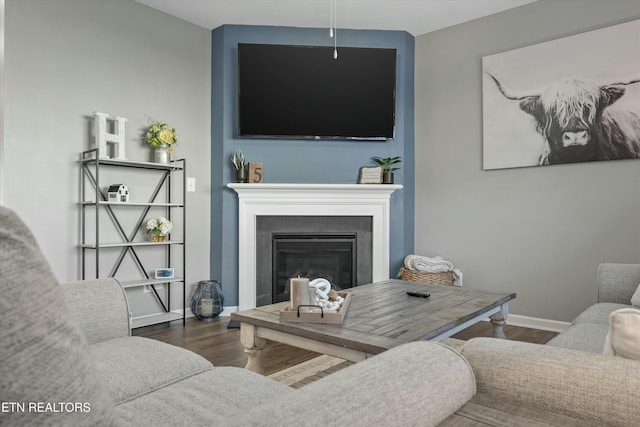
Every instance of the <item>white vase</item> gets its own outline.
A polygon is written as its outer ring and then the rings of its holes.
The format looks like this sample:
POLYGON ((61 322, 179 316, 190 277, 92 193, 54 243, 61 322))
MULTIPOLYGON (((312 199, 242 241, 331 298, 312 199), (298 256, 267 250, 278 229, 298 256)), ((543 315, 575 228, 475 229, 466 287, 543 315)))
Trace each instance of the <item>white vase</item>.
POLYGON ((169 146, 167 145, 160 145, 159 147, 155 148, 155 162, 158 163, 164 164, 168 164, 170 163, 169 146))

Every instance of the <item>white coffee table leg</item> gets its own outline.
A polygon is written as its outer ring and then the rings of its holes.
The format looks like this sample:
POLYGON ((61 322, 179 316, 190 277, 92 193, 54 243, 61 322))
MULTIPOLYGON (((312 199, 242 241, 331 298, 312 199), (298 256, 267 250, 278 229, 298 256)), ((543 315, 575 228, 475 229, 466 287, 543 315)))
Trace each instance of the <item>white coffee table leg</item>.
POLYGON ((264 372, 259 356, 261 351, 265 348, 268 341, 255 335, 255 326, 247 323, 241 323, 240 339, 242 344, 245 348, 245 352, 248 356, 248 360, 245 369, 247 369, 257 373, 263 374, 264 372))
POLYGON ((506 322, 508 315, 508 304, 503 304, 500 311, 490 316, 490 320, 493 326, 493 338, 506 339, 508 338, 505 336, 503 328, 506 322))

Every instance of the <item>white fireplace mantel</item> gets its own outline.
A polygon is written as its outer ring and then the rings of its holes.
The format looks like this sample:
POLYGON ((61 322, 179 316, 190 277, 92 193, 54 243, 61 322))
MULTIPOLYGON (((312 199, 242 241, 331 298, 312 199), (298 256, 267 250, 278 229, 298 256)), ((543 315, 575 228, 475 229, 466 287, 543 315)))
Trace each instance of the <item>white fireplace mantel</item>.
POLYGON ((226 185, 237 192, 239 201, 239 311, 256 307, 256 220, 258 216, 372 216, 372 278, 374 282, 389 279, 389 260, 390 196, 396 190, 402 189, 403 185, 383 184, 298 184, 268 183, 251 184, 231 183, 226 185))

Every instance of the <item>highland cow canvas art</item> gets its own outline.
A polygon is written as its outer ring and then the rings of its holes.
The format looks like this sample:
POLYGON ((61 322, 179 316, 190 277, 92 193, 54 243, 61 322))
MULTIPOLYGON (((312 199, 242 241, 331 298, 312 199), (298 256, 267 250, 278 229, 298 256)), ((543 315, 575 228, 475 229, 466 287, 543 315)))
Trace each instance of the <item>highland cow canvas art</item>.
POLYGON ((482 58, 483 104, 483 170, 595 161, 640 158, 640 19, 622 24, 489 56, 482 58))

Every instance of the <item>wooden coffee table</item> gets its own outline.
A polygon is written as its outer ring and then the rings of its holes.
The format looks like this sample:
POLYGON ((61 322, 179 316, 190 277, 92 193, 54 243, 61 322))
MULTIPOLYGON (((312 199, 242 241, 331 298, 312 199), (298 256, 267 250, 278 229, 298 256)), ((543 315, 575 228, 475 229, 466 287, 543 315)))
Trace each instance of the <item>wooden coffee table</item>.
POLYGON ((440 341, 488 317, 493 325, 493 337, 504 338, 503 328, 508 314, 508 302, 516 297, 516 293, 495 293, 449 286, 431 285, 392 279, 349 289, 352 294, 351 302, 342 325, 307 323, 279 322, 279 312, 290 303, 285 302, 264 306, 231 314, 231 319, 241 322, 241 341, 248 356, 247 369, 262 373, 259 354, 270 340, 320 353, 357 362, 402 344, 419 340, 440 341), (406 291, 426 291, 432 295, 428 298, 407 296, 406 291))

